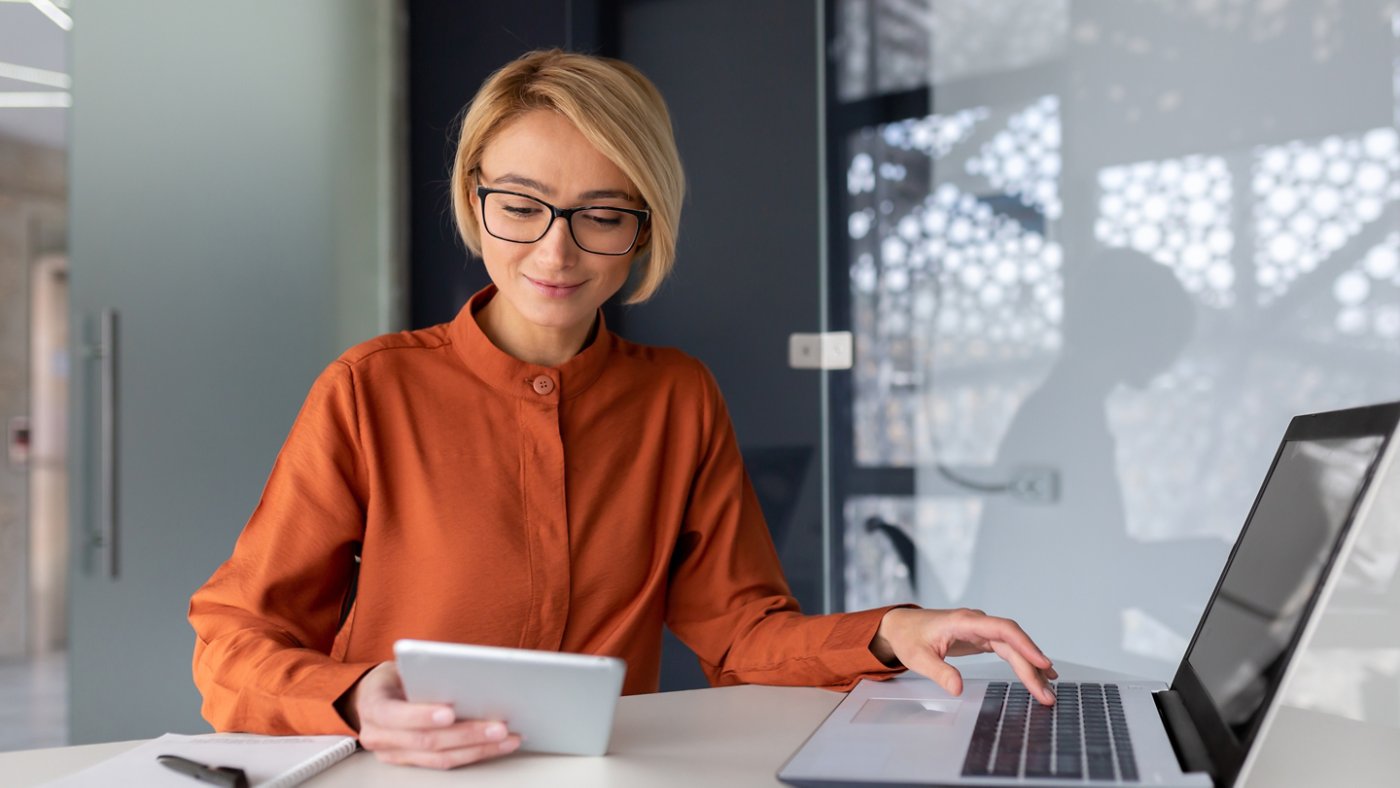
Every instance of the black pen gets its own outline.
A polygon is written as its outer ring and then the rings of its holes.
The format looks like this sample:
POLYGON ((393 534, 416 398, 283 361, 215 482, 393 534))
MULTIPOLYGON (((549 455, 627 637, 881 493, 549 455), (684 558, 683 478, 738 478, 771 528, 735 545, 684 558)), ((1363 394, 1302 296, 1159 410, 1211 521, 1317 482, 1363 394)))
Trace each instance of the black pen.
POLYGON ((164 754, 157 756, 157 761, 168 768, 202 782, 226 788, 250 788, 246 773, 241 769, 233 767, 217 767, 203 764, 177 755, 164 754))

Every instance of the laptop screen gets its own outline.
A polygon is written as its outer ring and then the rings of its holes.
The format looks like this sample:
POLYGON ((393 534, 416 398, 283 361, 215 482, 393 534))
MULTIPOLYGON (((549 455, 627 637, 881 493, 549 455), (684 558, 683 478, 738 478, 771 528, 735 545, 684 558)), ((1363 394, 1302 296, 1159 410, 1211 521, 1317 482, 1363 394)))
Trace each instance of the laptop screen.
POLYGON ((1383 434, 1349 437, 1285 441, 1185 660, 1220 717, 1239 743, 1247 748, 1265 710, 1265 703, 1277 687, 1305 613, 1361 489, 1384 444, 1383 434))

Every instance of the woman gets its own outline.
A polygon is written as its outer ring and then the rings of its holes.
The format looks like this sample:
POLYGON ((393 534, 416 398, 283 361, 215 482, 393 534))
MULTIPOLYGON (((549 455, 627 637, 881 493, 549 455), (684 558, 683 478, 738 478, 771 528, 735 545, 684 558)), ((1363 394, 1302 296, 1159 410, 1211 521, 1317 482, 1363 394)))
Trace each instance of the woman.
POLYGON ((384 761, 447 768, 511 752, 519 743, 498 721, 455 720, 449 707, 405 702, 392 659, 392 643, 402 637, 613 655, 627 660, 626 693, 656 691, 663 622, 696 652, 711 683, 800 684, 840 689, 910 667, 959 693, 961 680, 944 656, 995 650, 1047 704, 1052 665, 1015 623, 973 611, 928 611, 902 607, 817 617, 802 616, 785 583, 716 384, 703 365, 677 351, 631 344, 608 331, 598 309, 640 268, 631 303, 647 299, 663 281, 673 262, 684 180, 663 100, 641 73, 618 61, 552 51, 527 54, 485 82, 465 115, 452 175, 453 208, 466 245, 483 259, 493 284, 475 295, 450 324, 377 338, 348 351, 318 378, 274 466, 263 497, 228 560, 192 598, 189 617, 198 635, 193 666, 205 717, 219 730, 355 734, 384 761))

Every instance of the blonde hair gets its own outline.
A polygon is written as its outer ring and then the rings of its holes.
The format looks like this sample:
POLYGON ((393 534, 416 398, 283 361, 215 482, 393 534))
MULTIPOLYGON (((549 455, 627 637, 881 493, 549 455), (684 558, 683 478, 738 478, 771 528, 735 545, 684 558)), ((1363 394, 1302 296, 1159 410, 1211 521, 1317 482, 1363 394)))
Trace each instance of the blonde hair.
POLYGON ((674 265, 681 207, 684 193, 684 176, 665 102, 653 84, 630 64, 608 58, 552 50, 531 51, 496 71, 478 90, 463 119, 451 176, 451 194, 456 222, 464 243, 475 254, 481 256, 481 241, 473 210, 475 195, 473 185, 485 148, 506 124, 525 112, 540 109, 553 110, 569 120, 594 147, 619 168, 637 189, 650 213, 650 223, 639 239, 637 260, 643 263, 642 275, 626 304, 644 302, 656 292, 674 265))

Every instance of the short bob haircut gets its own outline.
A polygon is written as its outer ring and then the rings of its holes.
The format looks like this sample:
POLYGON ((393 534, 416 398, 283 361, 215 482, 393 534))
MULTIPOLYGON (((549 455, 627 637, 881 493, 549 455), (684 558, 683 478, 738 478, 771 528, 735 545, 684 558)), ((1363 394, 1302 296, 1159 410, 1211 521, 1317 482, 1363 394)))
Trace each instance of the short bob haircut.
POLYGON ((656 87, 633 66, 613 59, 553 50, 531 51, 496 71, 480 88, 464 115, 451 175, 451 194, 457 227, 467 247, 480 257, 481 241, 475 217, 475 184, 484 149, 505 125, 524 113, 539 109, 554 110, 572 122, 584 137, 625 174, 639 191, 651 218, 638 241, 638 257, 644 268, 628 304, 643 302, 656 292, 674 265, 680 215, 684 191, 684 176, 665 102, 656 87))

